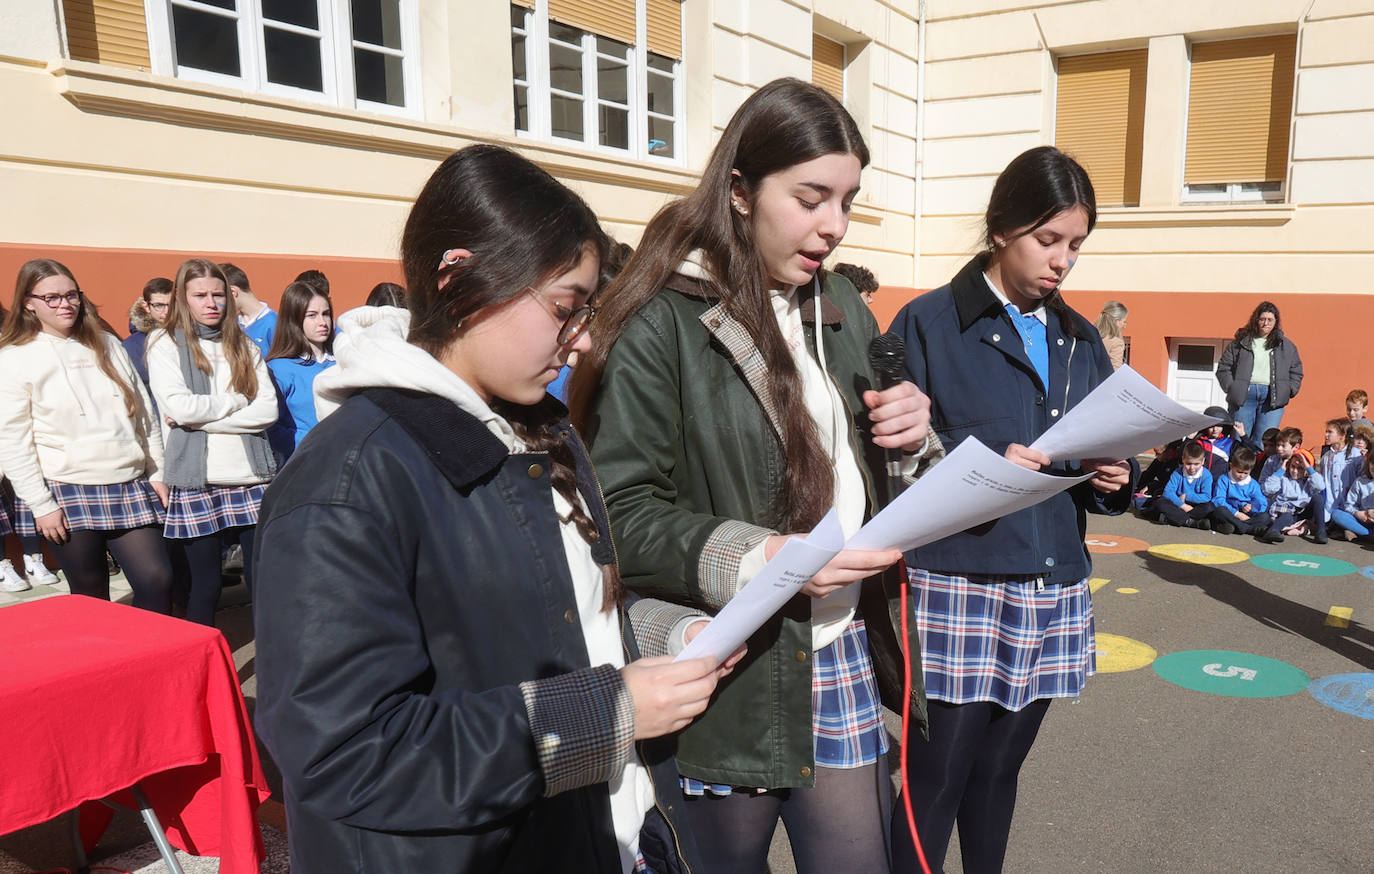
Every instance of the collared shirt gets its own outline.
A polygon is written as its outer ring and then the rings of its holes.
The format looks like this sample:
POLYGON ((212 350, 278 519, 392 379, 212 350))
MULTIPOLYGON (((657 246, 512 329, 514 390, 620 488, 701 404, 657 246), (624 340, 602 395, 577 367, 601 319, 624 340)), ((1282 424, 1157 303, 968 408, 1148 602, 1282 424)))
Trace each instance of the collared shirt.
POLYGON ((1025 314, 1001 292, 984 271, 983 277, 989 288, 1001 303, 1022 340, 1025 351, 1043 386, 1048 388, 1049 370, 1047 331, 1047 312, 1043 304, 1025 314))

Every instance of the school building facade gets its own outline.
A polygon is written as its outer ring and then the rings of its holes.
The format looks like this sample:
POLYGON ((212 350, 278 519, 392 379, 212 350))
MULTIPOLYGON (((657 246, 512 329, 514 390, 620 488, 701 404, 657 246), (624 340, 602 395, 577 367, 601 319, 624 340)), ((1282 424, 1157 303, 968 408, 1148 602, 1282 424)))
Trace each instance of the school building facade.
POLYGON ((1310 428, 1339 410, 1345 391, 1374 369, 1364 331, 1374 313, 1374 244, 1362 229, 1374 221, 1374 0, 1254 0, 1241 4, 1113 0, 290 0, 8 0, 0 10, 0 189, 10 207, 0 219, 0 272, 38 255, 65 261, 115 326, 147 277, 170 274, 184 257, 202 254, 239 264, 270 303, 299 270, 317 266, 331 276, 337 309, 356 305, 376 281, 399 279, 395 253, 409 204, 439 159, 470 143, 492 142, 518 149, 585 196, 615 237, 633 244, 656 209, 692 188, 720 130, 749 90, 781 75, 810 79, 842 96, 873 150, 848 237, 835 258, 869 265, 884 283, 874 308, 882 324, 915 293, 943 284, 978 247, 980 216, 995 176, 1011 157, 1034 144, 1055 143, 1084 161, 1099 191, 1099 223, 1065 288, 1071 303, 1091 319, 1108 298, 1128 305, 1132 366, 1194 406, 1216 400, 1210 372, 1221 346, 1262 298, 1276 302, 1307 366, 1308 381, 1289 418, 1310 428))

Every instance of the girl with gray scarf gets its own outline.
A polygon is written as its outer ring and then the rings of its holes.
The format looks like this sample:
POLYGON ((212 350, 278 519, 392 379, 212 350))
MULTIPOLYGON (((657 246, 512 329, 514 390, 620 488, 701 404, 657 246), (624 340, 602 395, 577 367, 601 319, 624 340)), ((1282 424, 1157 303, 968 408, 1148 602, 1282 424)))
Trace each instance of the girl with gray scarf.
POLYGON ((191 574, 187 619, 212 626, 221 588, 220 557, 222 544, 238 542, 243 548, 245 581, 250 582, 253 536, 263 493, 277 466, 264 432, 277 420, 277 398, 258 348, 240 330, 225 276, 215 263, 199 258, 183 262, 178 271, 166 327, 151 337, 146 352, 152 390, 163 417, 166 451, 166 480, 171 488, 165 537, 181 543, 191 574))

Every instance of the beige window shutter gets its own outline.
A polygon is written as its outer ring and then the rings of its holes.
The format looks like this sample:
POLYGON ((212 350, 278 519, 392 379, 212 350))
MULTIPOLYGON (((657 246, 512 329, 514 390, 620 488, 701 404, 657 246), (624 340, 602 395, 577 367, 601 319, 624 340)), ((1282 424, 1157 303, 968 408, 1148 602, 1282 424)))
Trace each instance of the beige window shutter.
POLYGON ((843 44, 820 35, 813 34, 812 82, 843 102, 844 96, 844 71, 845 49, 843 44))
POLYGON ((1282 182, 1286 176, 1296 47, 1296 34, 1193 44, 1185 160, 1185 184, 1205 184, 1282 182))
POLYGON ((636 42, 635 0, 549 0, 549 19, 631 45, 636 42))
POLYGON ((528 9, 534 9, 534 0, 511 0, 512 5, 528 9))
POLYGON ((1076 159, 1088 171, 1099 206, 1134 206, 1139 205, 1143 139, 1147 52, 1143 49, 1059 58, 1058 66, 1055 146, 1076 159))
POLYGON ((682 60, 682 29, 681 22, 682 0, 646 0, 646 36, 648 51, 677 60, 682 60))
POLYGON ((72 59, 128 68, 146 70, 150 69, 147 29, 142 0, 63 0, 62 6, 66 27, 69 53, 72 59))

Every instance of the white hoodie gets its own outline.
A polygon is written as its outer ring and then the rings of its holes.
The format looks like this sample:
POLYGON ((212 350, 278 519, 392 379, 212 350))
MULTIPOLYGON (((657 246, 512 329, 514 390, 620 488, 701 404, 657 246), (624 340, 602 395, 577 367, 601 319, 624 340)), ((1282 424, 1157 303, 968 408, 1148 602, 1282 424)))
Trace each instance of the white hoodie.
POLYGON ((160 481, 163 458, 162 432, 151 422, 151 402, 121 342, 112 335, 102 334, 106 352, 120 377, 135 390, 137 422, 129 418, 122 390, 99 369, 96 354, 77 340, 40 333, 27 343, 0 348, 0 469, 10 480, 17 496, 25 502, 36 517, 59 509, 44 480, 86 485, 118 484, 142 477, 160 481))
MULTIPOLYGON (((322 421, 352 394, 370 387, 386 387, 424 392, 444 398, 476 418, 513 453, 527 451, 507 421, 492 410, 472 387, 425 351, 406 341, 411 316, 407 310, 391 307, 362 307, 343 313, 338 320, 339 333, 334 340, 334 355, 339 364, 320 374, 314 382, 317 414, 322 421)), ((551 489, 578 607, 582 631, 591 665, 609 664, 620 669, 625 663, 616 611, 602 611, 603 577, 589 546, 571 520, 571 506, 556 489, 551 489)), ((645 814, 655 804, 652 781, 636 754, 632 754, 620 776, 610 781, 612 815, 624 871, 632 870, 645 814)))

